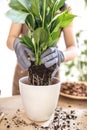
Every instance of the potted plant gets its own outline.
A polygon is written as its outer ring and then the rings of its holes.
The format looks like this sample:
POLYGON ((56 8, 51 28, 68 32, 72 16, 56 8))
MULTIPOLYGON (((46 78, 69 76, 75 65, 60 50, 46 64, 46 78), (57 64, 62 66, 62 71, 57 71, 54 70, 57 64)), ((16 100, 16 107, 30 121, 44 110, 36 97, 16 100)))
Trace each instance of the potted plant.
POLYGON ((67 10, 61 11, 60 8, 64 5, 65 1, 65 0, 26 0, 27 1, 21 0, 10 0, 9 6, 12 9, 7 12, 7 16, 12 19, 13 22, 18 23, 24 23, 27 25, 28 31, 29 33, 26 35, 24 35, 20 38, 22 43, 28 47, 33 51, 35 55, 36 61, 31 63, 33 64, 31 66, 29 69, 29 74, 30 84, 39 85, 47 85, 50 83, 51 75, 55 67, 55 65, 49 68, 46 68, 41 62, 40 56, 44 51, 50 47, 55 46, 56 46, 56 44, 61 32, 61 29, 66 26, 72 21, 75 16, 76 15, 70 14, 69 13, 69 8, 65 9, 67 10))
MULTIPOLYGON (((9 5, 9 6, 11 9, 7 12, 7 16, 12 19, 13 22, 18 23, 26 24, 28 29, 28 34, 20 37, 21 43, 25 45, 31 49, 34 53, 36 59, 34 63, 33 61, 32 64, 30 68, 29 69, 29 85, 33 85, 38 87, 41 86, 36 94, 32 96, 39 95, 40 92, 38 91, 46 87, 48 90, 48 87, 51 83, 51 76, 56 66, 55 65, 49 68, 46 68, 42 62, 40 58, 40 56, 44 51, 50 47, 55 46, 60 35, 62 28, 63 28, 69 24, 73 19, 76 16, 74 15, 69 13, 69 8, 67 8, 63 11, 60 10, 60 8, 64 5, 65 1, 66 0, 10 0, 9 5)), ((39 117, 43 117, 41 115, 45 109, 46 110, 50 112, 46 113, 43 114, 48 115, 50 115, 48 117, 52 114, 57 104, 58 95, 59 95, 58 81, 56 78, 57 84, 57 89, 58 87, 57 91, 55 86, 54 88, 56 89, 53 91, 53 95, 55 95, 55 90, 57 93, 55 98, 51 98, 55 96, 50 95, 48 109, 46 109, 46 102, 48 97, 45 95, 38 98, 41 100, 41 98, 44 105, 42 105, 43 108, 39 107, 42 109, 38 110, 41 112, 37 115, 41 114, 40 115, 39 117), (54 99, 56 99, 56 101, 54 104, 54 99), (52 102, 50 105, 50 100, 52 100, 52 102), (42 98, 43 96, 43 100, 42 98)), ((20 79, 19 83, 23 88, 24 82, 27 78, 28 79, 27 77, 25 78, 20 79)), ((35 104, 37 104, 36 107, 35 107, 35 105, 32 113, 38 113, 35 108, 38 107, 38 105, 41 106, 40 102, 35 104)), ((33 118, 32 119, 37 120, 45 120, 49 118, 43 118, 39 119, 33 118)), ((23 102, 27 102, 27 103, 24 104, 28 104, 27 100, 27 99, 23 102)), ((39 102, 37 98, 35 102, 39 102)), ((28 91, 27 89, 25 93, 29 92, 28 91)), ((46 95, 52 94, 50 92, 49 90, 49 94, 46 95)), ((24 96, 27 94, 23 94, 21 94, 24 96)), ((21 93, 22 93, 22 89, 21 88, 21 93)), ((28 96, 28 100, 30 101, 29 98, 28 96)), ((45 93, 43 94, 46 94, 46 90, 45 93)), ((53 83, 56 84, 56 82, 53 83)), ((34 89, 36 89, 35 86, 34 89)), ((26 95, 30 96, 29 95, 29 94, 26 95)), ((34 102, 33 99, 32 102, 34 102)), ((29 109, 31 108, 26 108, 29 109)))

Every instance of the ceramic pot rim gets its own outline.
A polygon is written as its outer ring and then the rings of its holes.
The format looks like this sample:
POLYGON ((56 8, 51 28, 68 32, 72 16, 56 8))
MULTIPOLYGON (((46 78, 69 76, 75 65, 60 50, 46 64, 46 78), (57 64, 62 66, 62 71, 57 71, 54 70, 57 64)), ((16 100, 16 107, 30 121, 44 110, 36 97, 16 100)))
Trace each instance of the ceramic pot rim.
POLYGON ((44 87, 42 88, 46 87, 50 87, 55 86, 60 84, 60 82, 59 78, 55 77, 52 78, 52 80, 55 79, 57 83, 51 84, 53 85, 40 86, 30 85, 26 83, 24 83, 22 82, 26 80, 24 79, 28 79, 28 76, 25 76, 19 79, 19 84, 24 84, 22 85, 26 84, 26 86, 33 87, 31 86, 36 87, 44 87))

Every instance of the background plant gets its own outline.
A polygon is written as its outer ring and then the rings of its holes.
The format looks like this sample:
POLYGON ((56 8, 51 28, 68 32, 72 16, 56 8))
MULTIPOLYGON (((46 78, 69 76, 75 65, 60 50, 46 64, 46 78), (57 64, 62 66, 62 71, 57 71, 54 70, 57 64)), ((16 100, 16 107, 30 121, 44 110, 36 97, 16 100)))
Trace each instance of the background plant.
POLYGON ((65 69, 65 75, 67 78, 66 80, 70 80, 68 78, 71 78, 71 80, 74 79, 74 80, 83 81, 87 81, 87 59, 86 61, 87 55, 87 39, 83 38, 83 36, 85 32, 84 30, 80 30, 80 31, 76 33, 76 38, 78 47, 80 51, 80 53, 78 57, 76 59, 65 64, 63 64, 63 66, 65 69))
POLYGON ((86 5, 87 7, 87 0, 84 0, 86 5))

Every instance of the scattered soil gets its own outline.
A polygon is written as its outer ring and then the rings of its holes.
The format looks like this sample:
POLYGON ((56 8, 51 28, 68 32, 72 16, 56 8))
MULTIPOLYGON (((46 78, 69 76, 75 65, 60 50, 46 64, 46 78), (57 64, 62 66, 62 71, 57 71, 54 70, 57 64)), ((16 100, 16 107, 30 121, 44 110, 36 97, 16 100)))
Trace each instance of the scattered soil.
POLYGON ((65 82, 61 84, 61 92, 62 92, 66 94, 75 96, 86 97, 87 95, 87 83, 77 82, 65 82))
POLYGON ((72 121, 74 121, 74 123, 72 125, 74 128, 76 124, 75 121, 77 117, 75 114, 75 111, 74 110, 70 110, 70 111, 68 114, 67 112, 62 110, 62 108, 60 109, 56 109, 55 112, 53 120, 49 125, 50 126, 45 127, 41 126, 41 128, 40 126, 38 130, 70 130, 72 121))
POLYGON ((21 117, 21 113, 22 113, 19 108, 10 120, 9 117, 6 115, 4 116, 3 121, 5 122, 4 124, 7 129, 15 127, 25 127, 30 125, 32 126, 37 130, 71 130, 71 124, 73 128, 73 129, 77 130, 81 130, 78 128, 77 127, 82 123, 80 122, 76 123, 77 116, 76 115, 75 110, 69 110, 68 112, 63 110, 61 109, 63 108, 57 109, 59 108, 55 109, 54 117, 50 123, 49 124, 49 125, 44 127, 44 126, 37 125, 35 122, 31 122, 31 123, 22 118, 21 117))
POLYGON ((4 124, 6 128, 20 127, 24 127, 29 125, 29 123, 24 120, 26 119, 22 119, 21 114, 20 108, 19 110, 18 108, 14 115, 10 118, 9 115, 6 114, 3 119, 3 120, 5 123, 4 124))

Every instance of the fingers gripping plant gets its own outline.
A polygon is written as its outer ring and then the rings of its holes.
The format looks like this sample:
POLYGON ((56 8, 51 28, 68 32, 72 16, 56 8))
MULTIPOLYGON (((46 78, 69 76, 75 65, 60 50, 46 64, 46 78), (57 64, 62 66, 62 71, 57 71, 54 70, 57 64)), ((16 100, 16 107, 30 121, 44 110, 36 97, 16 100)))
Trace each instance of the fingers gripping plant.
POLYGON ((32 84, 41 85, 49 84, 50 79, 53 69, 51 66, 51 72, 49 67, 48 69, 42 64, 40 57, 40 56, 44 51, 50 47, 55 46, 56 46, 56 44, 61 32, 61 29, 68 25, 72 21, 75 16, 75 15, 69 13, 69 8, 67 8, 63 11, 60 10, 63 5, 64 5, 65 1, 66 0, 10 0, 9 6, 11 9, 7 12, 7 16, 12 19, 13 22, 18 23, 26 24, 28 29, 28 34, 20 37, 21 42, 28 47, 33 51, 36 59, 35 63, 33 63, 34 71, 31 69, 30 71, 30 68, 33 68, 33 67, 28 68, 32 75, 32 79, 35 79, 35 81, 33 80, 32 83, 32 84), (35 70, 35 65, 37 70, 38 66, 39 68, 39 73, 34 74, 35 70), (44 66, 44 72, 42 72, 42 77, 41 74, 40 68, 41 69, 40 66, 44 66), (46 70, 49 70, 50 74, 50 76, 48 76, 44 81, 44 77, 47 75, 48 71, 46 70), (38 83, 37 81, 38 78, 38 83), (46 81, 47 79, 47 83, 46 81))

